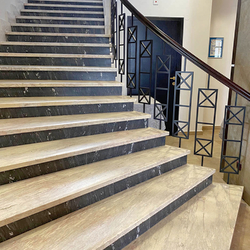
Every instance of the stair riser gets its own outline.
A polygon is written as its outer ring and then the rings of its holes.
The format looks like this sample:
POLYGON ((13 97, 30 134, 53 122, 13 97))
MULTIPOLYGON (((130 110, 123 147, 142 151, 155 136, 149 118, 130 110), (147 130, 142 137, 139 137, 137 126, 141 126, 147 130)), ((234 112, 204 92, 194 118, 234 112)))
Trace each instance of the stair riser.
POLYGON ((99 150, 97 151, 75 156, 53 161, 21 168, 0 173, 0 185, 18 181, 31 178, 38 176, 55 172, 88 164, 123 155, 161 146, 165 145, 165 137, 160 138, 142 141, 134 143, 128 143, 124 145, 120 146, 113 147, 106 149, 99 150))
POLYGON ((0 136, 0 148, 3 147, 15 146, 27 144, 43 142, 63 139, 70 138, 85 136, 98 134, 109 133, 118 131, 122 131, 135 129, 146 128, 148 127, 148 121, 143 119, 141 120, 130 121, 118 122, 113 122, 106 124, 101 124, 89 126, 85 126, 68 128, 61 128, 54 130, 39 131, 35 132, 19 134, 4 136, 0 136))
POLYGON ((38 46, 18 45, 1 45, 0 48, 0 52, 19 53, 48 53, 69 54, 92 54, 105 55, 109 55, 110 53, 110 48, 108 47, 97 47, 69 46, 38 46))
POLYGON ((51 27, 32 27, 12 26, 12 28, 11 28, 13 32, 36 32, 55 33, 72 33, 89 34, 103 34, 105 33, 105 29, 103 28, 75 28, 51 27))
POLYGON ((8 42, 9 41, 29 42, 49 42, 68 43, 109 43, 109 38, 107 37, 88 37, 68 36, 51 36, 29 35, 7 35, 8 42))
POLYGON ((111 72, 105 73, 107 72, 88 72, 90 73, 82 72, 70 72, 64 71, 66 72, 54 71, 2 71, 0 77, 0 79, 9 79, 13 80, 18 79, 22 80, 26 79, 33 80, 87 80, 108 81, 114 81, 116 76, 116 73, 111 72))
POLYGON ((101 1, 97 2, 85 1, 87 2, 71 1, 67 2, 63 1, 55 1, 51 0, 51 1, 33 0, 28 0, 28 3, 43 4, 57 4, 64 5, 62 4, 69 5, 89 5, 102 6, 103 4, 103 2, 101 1))
POLYGON ((211 184, 212 184, 212 176, 207 179, 183 195, 163 209, 142 223, 125 235, 103 250, 120 250, 131 243, 133 241, 148 230, 165 218, 171 213, 192 198, 211 184))
POLYGON ((102 6, 98 7, 89 7, 91 6, 85 7, 86 6, 73 7, 69 5, 61 6, 41 6, 37 5, 39 6, 25 6, 25 9, 36 10, 55 10, 72 11, 103 11, 103 7, 102 6))
POLYGON ((62 106, 58 106, 36 107, 13 108, 1 109, 0 110, 0 119, 17 118, 31 117, 50 116, 64 115, 79 114, 103 113, 114 112, 121 112, 132 111, 133 109, 133 103, 110 103, 108 104, 96 104, 82 105, 62 106))
POLYGON ((164 173, 183 165, 187 163, 187 157, 185 156, 180 158, 153 168, 122 180, 109 185, 75 199, 52 208, 46 210, 8 225, 0 228, 0 242, 14 237, 20 234, 44 224, 49 222, 60 217, 87 206, 127 189, 128 187, 132 187, 147 180, 151 179, 164 173))
POLYGON ((26 88, 22 87, 18 88, 0 88, 0 97, 28 97, 49 96, 112 96, 121 95, 122 93, 122 87, 120 86, 112 86, 108 87, 108 86, 104 87, 100 86, 101 87, 42 87, 44 88, 38 87, 26 88))
POLYGON ((51 20, 33 19, 18 19, 18 18, 16 19, 17 23, 26 23, 43 24, 54 24, 77 25, 104 25, 104 21, 100 20, 101 21, 84 20, 83 21, 81 20, 51 20))
POLYGON ((110 67, 111 63, 111 58, 67 58, 45 57, 1 57, 0 55, 0 65, 33 65, 54 66, 75 66, 106 67, 110 67))
POLYGON ((87 12, 79 13, 70 12, 72 13, 67 13, 45 12, 47 11, 41 12, 33 12, 32 10, 30 11, 21 11, 21 15, 24 16, 44 16, 61 17, 74 17, 91 18, 104 18, 104 14, 103 12, 97 13, 85 13, 87 12))

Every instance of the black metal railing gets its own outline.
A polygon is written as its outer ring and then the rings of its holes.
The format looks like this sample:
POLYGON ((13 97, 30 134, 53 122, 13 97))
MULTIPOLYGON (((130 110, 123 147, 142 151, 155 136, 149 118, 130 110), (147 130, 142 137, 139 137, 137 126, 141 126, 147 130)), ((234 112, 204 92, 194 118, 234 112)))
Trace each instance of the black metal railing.
POLYGON ((127 0, 112 0, 112 25, 113 37, 118 37, 112 40, 114 43, 113 48, 119 48, 114 52, 117 52, 115 59, 118 61, 118 71, 122 82, 122 76, 126 73, 126 79, 129 96, 132 96, 133 90, 138 96, 138 102, 143 104, 143 110, 145 113, 145 105, 151 104, 151 97, 154 96, 154 119, 159 120, 159 127, 161 130, 162 122, 169 123, 169 98, 171 80, 174 80, 174 86, 172 110, 173 117, 170 132, 172 136, 179 138, 179 146, 181 146, 182 139, 189 139, 194 77, 194 72, 187 70, 187 62, 189 61, 208 74, 208 78, 207 87, 198 89, 195 131, 194 154, 201 156, 201 166, 204 162, 204 157, 212 157, 213 153, 215 129, 215 124, 218 96, 218 89, 210 88, 210 80, 212 77, 236 93, 236 99, 234 105, 227 105, 225 108, 225 117, 223 123, 223 132, 220 171, 228 174, 228 183, 230 174, 238 174, 241 168, 241 155, 246 108, 242 106, 237 106, 237 96, 240 95, 250 102, 250 93, 220 73, 187 50, 161 30, 142 14, 127 0), (154 55, 153 48, 153 40, 148 38, 149 30, 183 57, 183 70, 175 71, 175 77, 170 77, 171 60, 171 56, 164 56, 154 55), (138 26, 134 25, 134 18, 143 24, 145 31, 145 39, 138 40, 138 26), (227 147, 228 143, 238 143, 238 148, 237 155, 231 156, 227 154, 227 147), (198 133, 199 127, 206 125, 212 128, 209 137, 203 137, 198 133), (210 121, 202 121, 200 118, 200 113, 202 109, 210 109, 210 121), (240 132, 238 138, 230 137, 230 126, 237 126, 240 132), (125 7, 131 13, 132 21, 131 25, 126 28, 126 15, 124 12, 125 7), (152 92, 152 74, 153 60, 156 65, 154 88, 152 92), (185 109, 186 119, 178 119, 178 111, 180 108, 185 109), (189 96, 183 104, 179 97, 183 91, 189 96), (158 78, 164 76, 165 78, 164 86, 158 82, 158 78), (159 101, 157 97, 162 91, 165 98, 159 101), (147 67, 142 67, 142 60, 146 63, 147 67), (137 51, 139 51, 139 63, 138 60, 137 51), (116 6, 120 5, 120 12, 116 6), (127 53, 125 57, 125 50, 127 53))

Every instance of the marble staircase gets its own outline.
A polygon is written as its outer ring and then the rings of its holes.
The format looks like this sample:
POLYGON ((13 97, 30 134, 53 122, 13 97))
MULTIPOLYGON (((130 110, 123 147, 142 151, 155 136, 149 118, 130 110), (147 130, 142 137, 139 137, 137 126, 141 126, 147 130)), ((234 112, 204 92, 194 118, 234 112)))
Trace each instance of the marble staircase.
POLYGON ((194 234, 195 230, 203 230, 204 249, 229 249, 242 193, 242 187, 212 184, 213 169, 187 164, 188 150, 164 145, 169 133, 148 127, 149 115, 134 111, 135 99, 122 95, 122 84, 115 81, 116 69, 112 64, 110 36, 105 34, 103 4, 102 0, 28 0, 12 28, 6 35, 8 41, 0 43, 0 195, 0 249, 7 250, 50 249, 57 250, 82 249, 86 250, 103 249, 111 250, 126 249, 202 249, 192 247, 178 233, 178 227, 194 229, 184 231, 196 246, 201 246, 194 234), (207 227, 213 227, 216 219, 220 224, 211 241, 206 242, 204 238, 208 233, 207 227), (217 247, 214 243, 224 234, 223 242, 217 247), (155 242, 154 234, 166 236, 155 242), (169 232, 174 232, 174 240, 168 238, 169 232), (204 217, 213 219, 204 223, 204 217), (186 220, 186 213, 191 214, 189 220, 186 220), (183 248, 182 241, 189 247, 183 248))

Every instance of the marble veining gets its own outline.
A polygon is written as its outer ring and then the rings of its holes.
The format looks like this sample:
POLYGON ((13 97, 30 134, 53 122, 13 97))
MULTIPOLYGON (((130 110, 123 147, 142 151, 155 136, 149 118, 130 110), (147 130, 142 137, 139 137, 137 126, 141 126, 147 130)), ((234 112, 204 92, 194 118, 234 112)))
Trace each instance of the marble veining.
POLYGON ((155 214, 204 180, 205 180, 215 172, 210 169, 197 167, 190 165, 186 165, 173 171, 150 180, 111 197, 80 210, 64 217, 35 229, 8 241, 1 243, 2 250, 21 249, 54 249, 67 250, 72 248, 89 250, 98 249, 103 249, 108 246, 123 235, 130 231, 155 214))
POLYGON ((126 250, 150 250, 154 249, 161 250, 184 250, 182 249, 191 250, 198 250, 202 249, 207 250, 229 250, 233 234, 243 190, 243 187, 216 183, 213 183, 212 185, 200 193, 185 204, 143 235, 123 249, 126 250))

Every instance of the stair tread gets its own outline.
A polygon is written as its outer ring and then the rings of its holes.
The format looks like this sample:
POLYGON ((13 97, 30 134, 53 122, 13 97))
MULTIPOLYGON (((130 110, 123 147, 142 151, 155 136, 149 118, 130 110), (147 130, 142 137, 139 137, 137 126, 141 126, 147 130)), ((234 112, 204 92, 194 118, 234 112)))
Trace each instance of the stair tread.
POLYGON ((181 196, 195 187, 200 183, 210 177, 214 172, 214 170, 190 165, 186 165, 165 174, 154 178, 99 202, 65 216, 3 243, 1 245, 2 249, 47 249, 60 250, 65 249, 83 249, 87 250, 100 249, 104 249, 121 237, 136 227, 173 202, 181 196))
POLYGON ((125 96, 93 96, 95 97, 89 96, 55 96, 53 97, 6 97, 0 98, 0 108, 7 108, 28 107, 51 106, 74 105, 100 104, 111 103, 120 103, 135 102, 136 99, 125 96))
POLYGON ((7 32, 6 35, 24 35, 35 36, 33 35, 42 36, 63 36, 70 37, 68 36, 77 37, 106 37, 110 38, 111 36, 112 35, 102 34, 90 34, 72 33, 58 33, 50 32, 52 33, 40 32, 7 32))
POLYGON ((45 117, 18 118, 8 119, 0 119, 0 128, 1 126, 0 136, 7 135, 23 133, 48 130, 55 129, 59 129, 72 127, 87 126, 101 124, 116 122, 127 121, 142 119, 147 119, 151 117, 150 115, 134 111, 130 112, 120 112, 104 113, 100 113, 77 115, 51 116, 45 117))
POLYGON ((121 87, 123 84, 117 81, 93 81, 63 80, 13 80, 0 80, 0 88, 25 87, 121 87))
POLYGON ((95 59, 102 58, 113 58, 113 56, 111 55, 85 54, 68 54, 50 53, 23 53, 7 52, 0 52, 0 57, 28 57, 46 57, 67 58, 97 58, 95 59))
POLYGON ((101 11, 76 11, 70 10, 72 11, 56 10, 45 10, 29 9, 22 9, 21 12, 30 12, 43 13, 41 12, 47 13, 45 12, 50 13, 63 13, 67 14, 65 13, 71 14, 69 13, 76 14, 102 14, 105 12, 101 11))
POLYGON ((80 8, 78 7, 85 8, 95 8, 99 9, 104 7, 103 6, 89 5, 85 5, 81 6, 77 5, 67 5, 61 4, 63 5, 57 4, 44 4, 36 3, 38 4, 34 3, 25 3, 24 6, 27 6, 42 7, 40 6, 45 7, 60 7, 75 8, 80 8))
POLYGON ((190 151, 169 146, 160 147, 151 149, 98 162, 38 177, 6 185, 0 187, 0 211, 2 211, 0 215, 0 227, 31 215, 83 195, 139 173, 153 168, 187 155, 190 151))
POLYGON ((39 1, 48 2, 46 1, 50 2, 48 1, 61 2, 68 2, 66 3, 73 2, 86 2, 97 3, 101 3, 104 1, 100 0, 99 1, 95 0, 96 1, 88 0, 37 0, 35 1, 39 1))
POLYGON ((38 164, 51 161, 96 151, 101 150, 112 147, 115 147, 129 143, 133 143, 145 140, 167 136, 168 134, 167 132, 158 130, 151 128, 147 128, 145 129, 140 129, 125 131, 109 133, 94 135, 72 138, 60 140, 37 143, 11 147, 4 148, 0 149, 0 172, 23 167, 28 166, 34 164, 38 164))
POLYGON ((76 66, 52 66, 24 65, 0 65, 0 71, 60 71, 87 72, 112 72, 116 73, 117 71, 117 69, 116 68, 108 67, 96 67, 76 66))
POLYGON ((67 43, 49 42, 16 42, 12 41, 14 42, 0 42, 0 46, 3 45, 8 45, 6 46, 12 45, 17 46, 15 45, 33 46, 57 46, 55 47, 62 46, 68 46, 85 47, 109 47, 113 46, 111 44, 99 43, 67 43))
POLYGON ((27 23, 14 23, 10 25, 13 27, 42 27, 63 28, 84 28, 99 29, 103 28, 104 30, 105 26, 103 25, 82 25, 66 24, 43 24, 27 23))
POLYGON ((57 17, 49 16, 51 17, 47 16, 18 16, 15 18, 20 19, 30 19, 47 20, 69 20, 86 21, 104 21, 104 18, 96 18, 88 17, 90 18, 74 17, 57 17))
POLYGON ((187 249, 197 250, 201 249, 226 250, 230 249, 231 242, 243 191, 243 187, 216 183, 213 184, 194 197, 156 225, 129 245, 122 249, 127 250, 150 250, 154 249, 161 250, 170 249, 180 250, 184 249, 183 246, 187 249))

